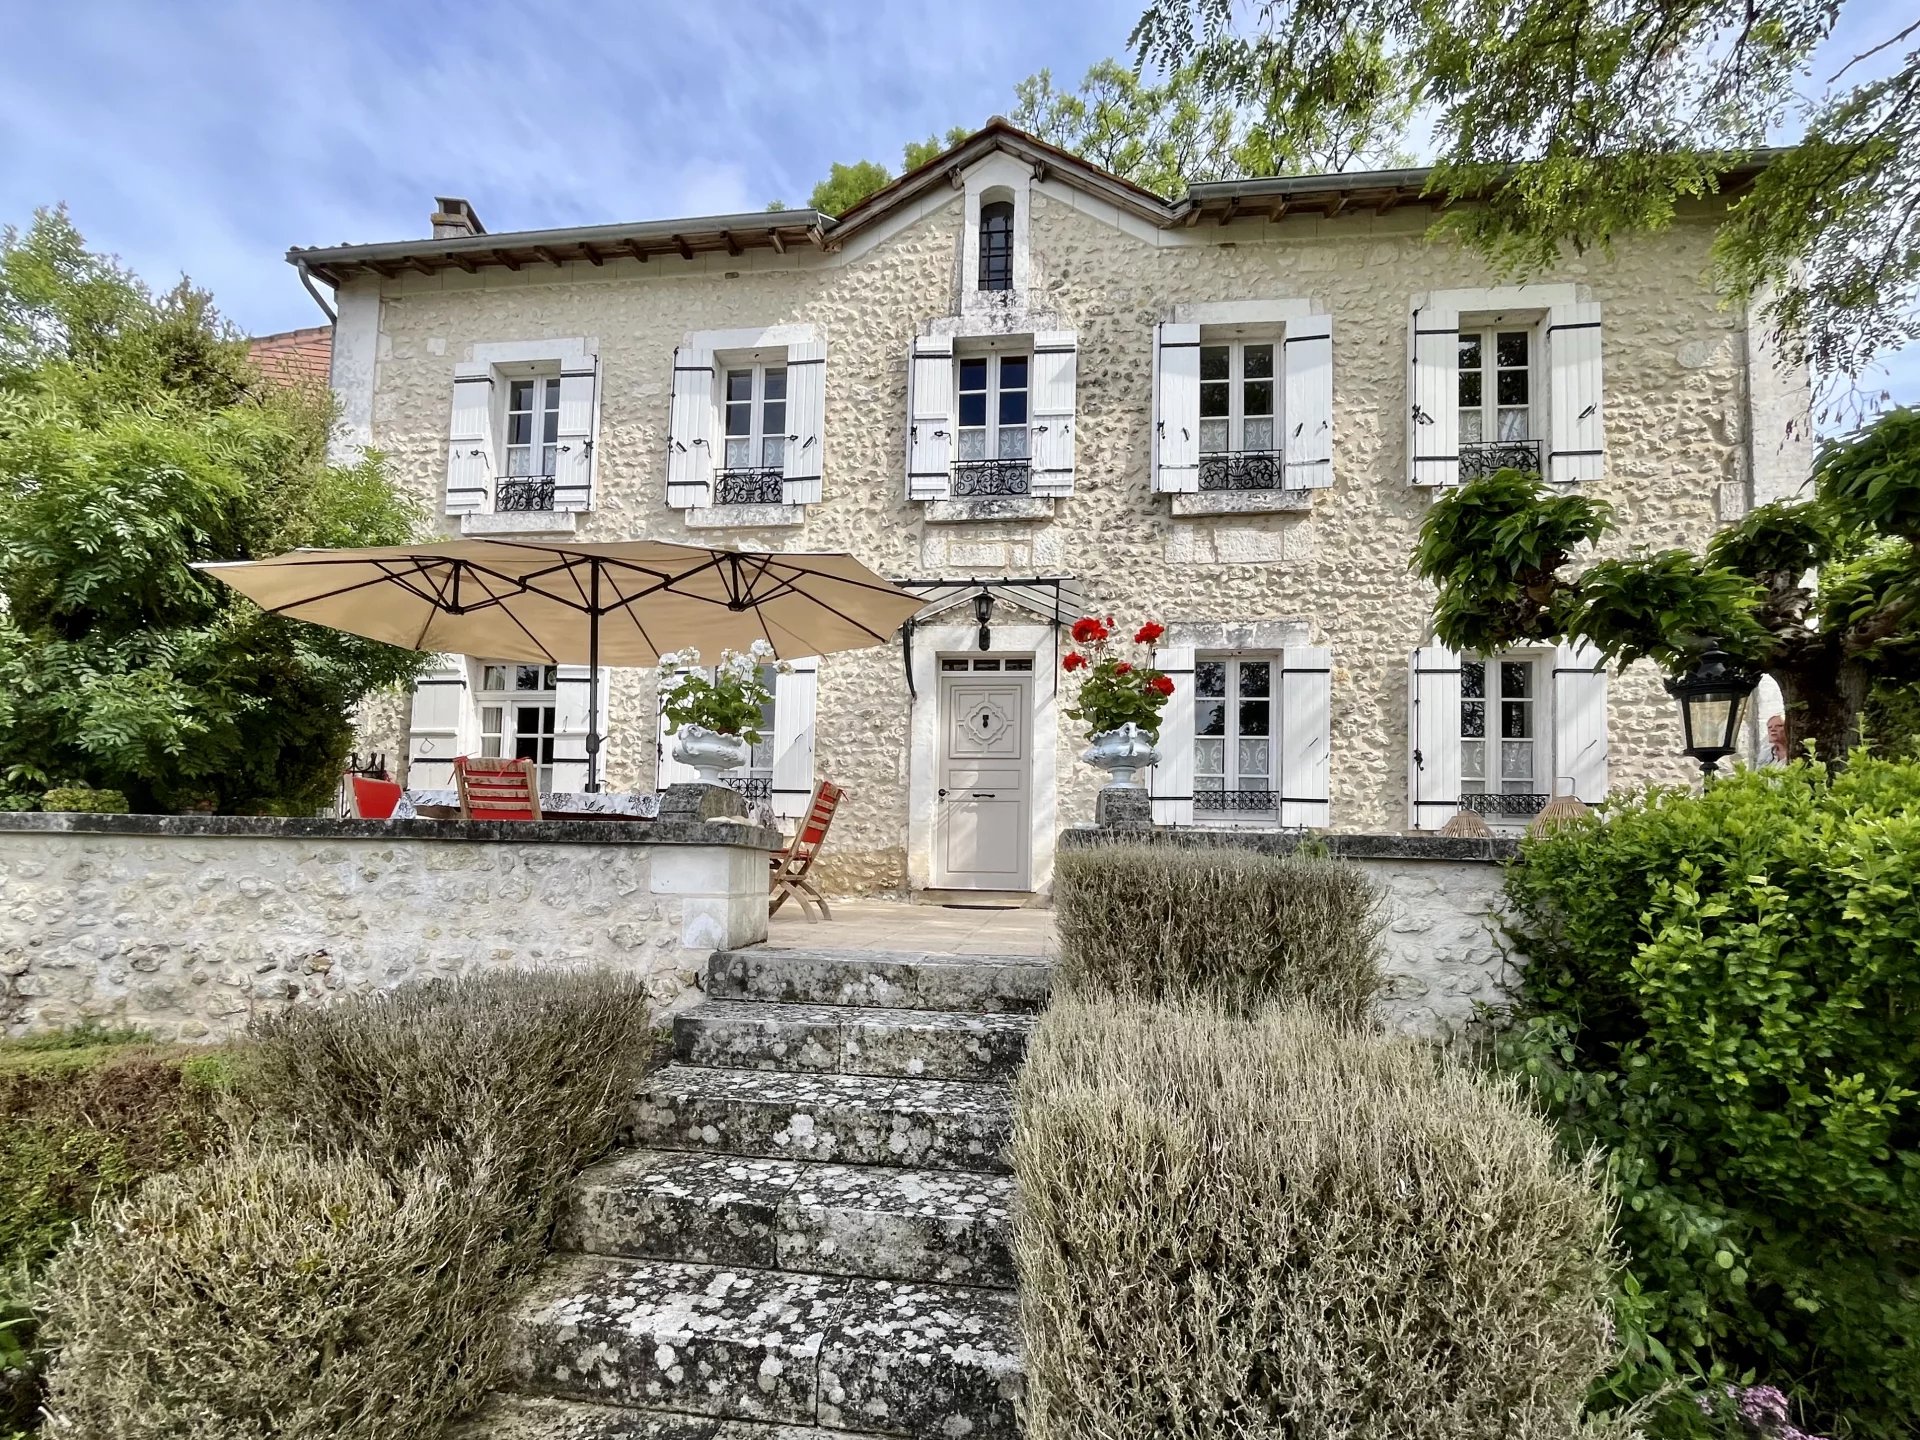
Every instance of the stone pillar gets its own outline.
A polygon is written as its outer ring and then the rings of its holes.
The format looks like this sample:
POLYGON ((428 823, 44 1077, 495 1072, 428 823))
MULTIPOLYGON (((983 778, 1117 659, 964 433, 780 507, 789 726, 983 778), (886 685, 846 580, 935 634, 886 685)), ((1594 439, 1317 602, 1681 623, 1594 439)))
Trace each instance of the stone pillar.
POLYGON ((1129 785, 1108 785, 1101 788, 1097 795, 1095 820, 1098 827, 1126 831, 1144 831, 1152 828, 1151 801, 1146 789, 1129 785))
POLYGON ((745 819, 749 813, 747 802, 738 792, 726 786, 696 781, 672 784, 662 793, 659 814, 660 821, 679 821, 702 822, 710 820, 745 819))

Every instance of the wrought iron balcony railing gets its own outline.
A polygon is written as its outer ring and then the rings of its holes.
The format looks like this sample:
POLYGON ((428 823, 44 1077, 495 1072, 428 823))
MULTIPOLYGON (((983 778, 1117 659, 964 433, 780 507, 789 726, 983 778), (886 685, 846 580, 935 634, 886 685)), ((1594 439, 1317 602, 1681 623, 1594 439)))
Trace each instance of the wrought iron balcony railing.
POLYGON ((749 802, 760 804, 770 803, 772 790, 770 777, 734 777, 726 778, 723 783, 734 790, 749 802))
POLYGON ((1536 440, 1507 440, 1501 441, 1462 442, 1459 447, 1459 478, 1463 482, 1510 468, 1536 474, 1541 473, 1540 441, 1536 440))
POLYGON ((551 476, 513 476, 501 478, 495 485, 494 510, 500 513, 546 512, 554 509, 555 479, 551 476))
POLYGON ((1279 808, 1279 792, 1271 790, 1208 788, 1196 788, 1192 797, 1195 813, 1217 814, 1232 813, 1277 813, 1279 808))
POLYGON ((1459 800, 1459 808, 1464 811, 1470 811, 1485 818, 1525 818, 1538 814, 1546 805, 1551 797, 1545 794, 1525 793, 1495 793, 1463 793, 1459 800))
POLYGON ((715 505, 778 504, 783 500, 783 471, 776 468, 737 468, 718 471, 715 478, 715 505))
POLYGON ((956 497, 1023 496, 1030 495, 1030 459, 961 460, 955 463, 951 494, 956 497))
POLYGON ((1276 450, 1203 453, 1200 458, 1198 483, 1200 491, 1264 491, 1285 489, 1284 452, 1276 450))

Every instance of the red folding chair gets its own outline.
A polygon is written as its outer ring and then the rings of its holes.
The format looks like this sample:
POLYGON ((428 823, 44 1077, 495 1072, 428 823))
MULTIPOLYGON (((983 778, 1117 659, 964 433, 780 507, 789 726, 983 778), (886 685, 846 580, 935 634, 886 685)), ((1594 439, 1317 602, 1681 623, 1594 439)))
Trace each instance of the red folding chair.
POLYGON ((405 792, 399 783, 358 775, 351 775, 349 789, 350 807, 353 818, 391 820, 397 805, 405 792))
POLYGON ((463 757, 453 761, 461 819, 511 821, 538 820, 542 818, 532 761, 524 758, 510 759, 463 757))
POLYGON ((805 816, 790 843, 771 857, 772 867, 769 914, 775 913, 789 896, 795 899, 806 919, 812 924, 822 917, 831 920, 831 913, 824 899, 807 877, 813 863, 824 844, 834 813, 844 792, 840 787, 823 780, 816 787, 805 816), (819 909, 819 917, 808 910, 808 896, 819 909))

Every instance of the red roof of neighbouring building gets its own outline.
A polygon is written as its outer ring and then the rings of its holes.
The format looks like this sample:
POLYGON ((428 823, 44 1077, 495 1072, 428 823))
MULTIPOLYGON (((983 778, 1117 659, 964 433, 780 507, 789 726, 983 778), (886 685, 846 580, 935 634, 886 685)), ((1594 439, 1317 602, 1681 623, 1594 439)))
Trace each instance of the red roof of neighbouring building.
POLYGON ((329 382, 332 338, 332 326, 317 326, 252 338, 249 353, 266 377, 292 384, 314 381, 324 386, 329 382))

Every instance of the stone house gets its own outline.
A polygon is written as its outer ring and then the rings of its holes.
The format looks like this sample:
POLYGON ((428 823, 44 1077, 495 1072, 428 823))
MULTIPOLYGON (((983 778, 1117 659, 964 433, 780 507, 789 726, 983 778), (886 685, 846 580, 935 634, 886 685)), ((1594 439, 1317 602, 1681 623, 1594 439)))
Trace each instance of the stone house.
MULTIPOLYGON (((1689 545, 1805 476, 1807 382, 1777 365, 1748 312, 1721 304, 1705 277, 1720 201, 1690 205, 1668 229, 1568 259, 1554 274, 1516 285, 1454 246, 1433 240, 1420 170, 1204 183, 1171 204, 998 121, 838 218, 799 210, 489 235, 465 201, 441 200, 431 239, 290 251, 289 260, 338 296, 332 368, 344 452, 375 445, 453 535, 664 539, 752 549, 844 550, 928 596, 924 610, 890 646, 800 662, 780 680, 746 784, 791 817, 820 776, 848 789, 821 872, 841 892, 1046 892, 1059 828, 1090 820, 1099 774, 1079 762, 1063 627, 1084 611, 1167 626, 1156 660, 1176 681, 1150 786, 1157 820, 1172 824, 1434 831, 1465 805, 1511 829, 1557 792, 1597 801, 1613 786, 1688 779, 1674 707, 1650 666, 1610 678, 1572 648, 1460 657, 1430 643, 1429 598, 1407 570, 1423 513, 1448 486, 1485 468, 1519 462, 1615 506, 1624 548, 1689 545)), ((369 744, 406 755, 414 783, 443 783, 456 753, 533 754, 554 789, 580 787, 587 672, 497 663, 449 656, 412 696, 368 716, 369 744)), ((603 673, 609 785, 647 788, 680 777, 661 740, 652 672, 603 673)))

